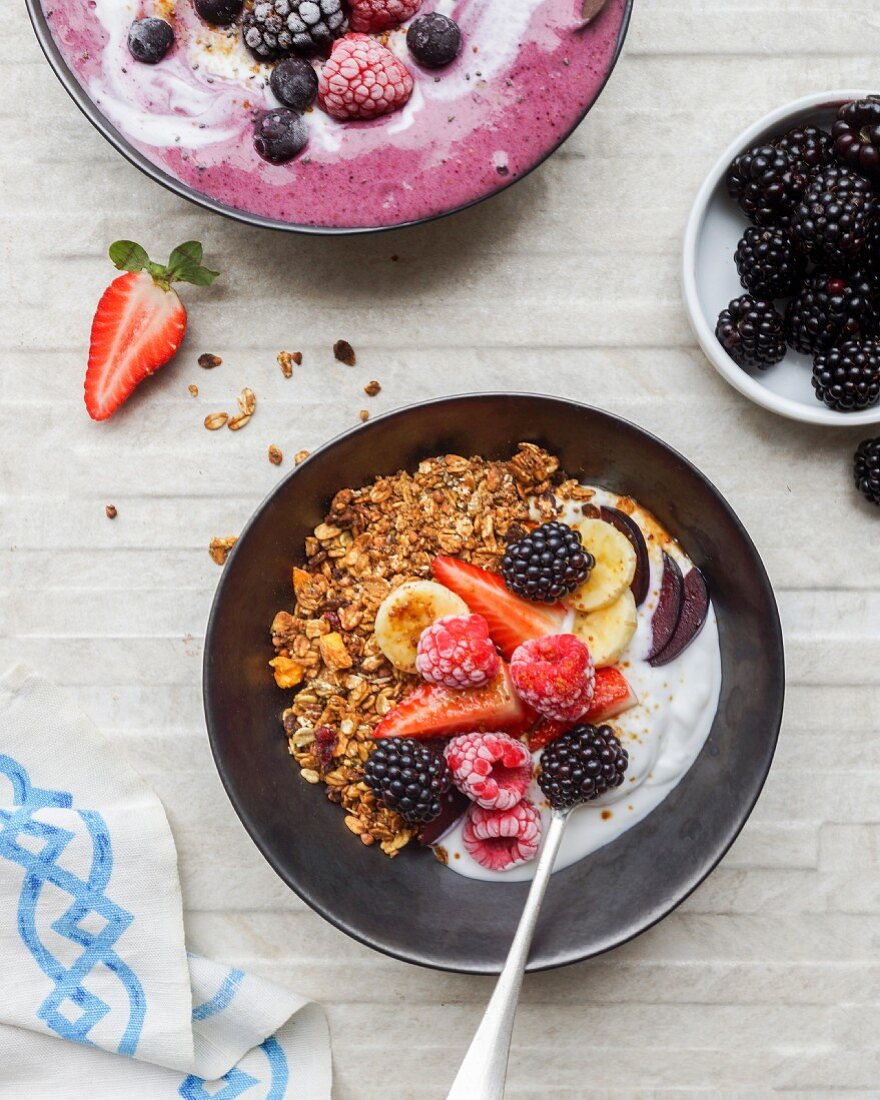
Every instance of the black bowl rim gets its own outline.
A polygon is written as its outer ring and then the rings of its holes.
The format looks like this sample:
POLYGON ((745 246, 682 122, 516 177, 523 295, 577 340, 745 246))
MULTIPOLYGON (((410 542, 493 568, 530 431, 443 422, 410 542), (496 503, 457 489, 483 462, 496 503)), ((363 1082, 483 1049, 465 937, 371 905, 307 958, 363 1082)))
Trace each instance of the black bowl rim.
POLYGON ((619 60, 629 28, 634 0, 624 0, 625 8, 614 51, 604 75, 595 93, 571 126, 548 151, 525 171, 491 191, 452 208, 421 218, 384 226, 342 227, 300 225, 262 216, 222 203, 177 180, 130 144, 90 98, 70 68, 55 41, 39 0, 25 0, 27 10, 40 47, 54 73, 77 107, 110 144, 141 172, 168 190, 193 204, 235 221, 255 227, 314 236, 350 236, 384 232, 426 224, 458 213, 494 197, 527 177, 557 151, 584 120, 604 90, 619 60))
MULTIPOLYGON (((569 956, 541 965, 528 964, 528 973, 552 970, 602 955, 631 941, 661 922, 689 898, 722 861, 739 836, 757 804, 773 763, 782 721, 785 692, 785 660, 782 629, 775 596, 762 560, 750 536, 722 493, 699 469, 677 450, 649 431, 618 415, 585 403, 553 395, 531 392, 484 391, 450 395, 406 405, 339 433, 317 449, 301 464, 288 472, 261 501, 245 525, 230 553, 230 559, 236 554, 249 530, 282 487, 307 463, 322 459, 341 442, 357 433, 369 433, 378 423, 406 416, 415 410, 480 399, 527 399, 553 402, 600 415, 636 431, 671 454, 689 474, 705 485, 714 495, 753 555, 759 570, 757 580, 769 614, 768 636, 764 643, 770 660, 779 668, 779 695, 774 714, 768 715, 768 750, 764 759, 764 770, 751 801, 742 807, 723 850, 707 866, 690 888, 639 929, 596 951, 573 950, 569 956)), ((262 843, 259 823, 252 818, 237 796, 233 778, 227 771, 213 733, 212 715, 210 655, 218 611, 231 573, 224 569, 214 596, 205 634, 203 661, 203 702, 207 732, 215 764, 228 797, 246 830, 265 859, 282 880, 311 908, 335 927, 355 940, 389 957, 439 971, 485 975, 499 973, 499 966, 465 967, 449 965, 430 957, 396 950, 365 935, 307 895, 307 890, 296 883, 262 843)))

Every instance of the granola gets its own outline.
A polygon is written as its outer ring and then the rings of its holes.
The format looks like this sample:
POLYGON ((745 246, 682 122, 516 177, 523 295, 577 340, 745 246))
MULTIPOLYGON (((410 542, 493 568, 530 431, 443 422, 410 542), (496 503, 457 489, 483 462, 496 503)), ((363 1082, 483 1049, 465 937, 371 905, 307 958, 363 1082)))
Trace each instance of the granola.
POLYGON ((375 614, 388 593, 406 581, 431 577, 430 564, 437 555, 454 555, 497 573, 508 535, 516 538, 530 525, 529 501, 537 498, 547 510, 550 501, 576 496, 582 487, 561 475, 558 459, 534 444, 523 443, 509 461, 447 455, 424 460, 413 475, 402 470, 359 489, 345 488, 337 493, 324 520, 305 541, 305 565, 293 567, 294 607, 277 612, 271 628, 275 657, 271 663, 278 687, 298 691, 282 717, 290 749, 308 783, 323 782, 328 798, 346 811, 345 825, 367 845, 375 844, 393 858, 419 831, 377 801, 363 779, 363 766, 374 748, 373 728, 418 680, 393 668, 379 649, 374 633, 375 614), (331 753, 320 753, 316 735, 328 727, 335 735, 331 753))

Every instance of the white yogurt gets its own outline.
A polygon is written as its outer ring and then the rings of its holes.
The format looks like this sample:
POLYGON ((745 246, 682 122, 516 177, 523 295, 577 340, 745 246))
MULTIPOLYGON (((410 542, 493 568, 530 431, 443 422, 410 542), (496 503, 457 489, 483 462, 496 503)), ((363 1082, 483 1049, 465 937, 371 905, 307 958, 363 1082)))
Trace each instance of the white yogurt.
MULTIPOLYGON (((624 785, 573 811, 556 861, 555 870, 563 869, 612 841, 653 812, 688 772, 705 744, 717 710, 721 685, 721 658, 716 616, 711 604, 706 623, 694 641, 668 666, 653 668, 646 660, 652 639, 651 623, 661 587, 663 549, 677 560, 685 573, 693 564, 676 544, 649 537, 647 541, 651 566, 650 595, 638 611, 638 628, 619 664, 638 697, 639 705, 612 720, 630 757, 624 785)), ((484 868, 467 853, 462 842, 463 819, 440 841, 452 870, 467 877, 493 881, 522 881, 534 877, 535 860, 498 873, 484 868)), ((541 809, 543 829, 549 826, 550 810, 536 782, 532 783, 528 796, 541 809)), ((632 515, 646 534, 657 530, 655 521, 637 508, 632 515)), ((592 504, 616 506, 620 497, 598 488, 592 504)), ((571 523, 578 514, 578 505, 571 506, 558 518, 571 523)))

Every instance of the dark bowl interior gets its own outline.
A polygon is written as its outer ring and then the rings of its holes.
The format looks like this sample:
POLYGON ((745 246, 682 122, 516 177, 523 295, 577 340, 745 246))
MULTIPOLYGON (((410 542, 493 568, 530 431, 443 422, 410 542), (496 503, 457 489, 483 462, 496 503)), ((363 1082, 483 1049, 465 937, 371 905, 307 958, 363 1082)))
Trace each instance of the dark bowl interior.
POLYGON ((349 235, 387 231, 433 221, 476 205, 497 194, 523 179, 555 152, 585 118, 603 90, 619 59, 627 33, 631 16, 633 0, 627 0, 615 48, 595 94, 585 103, 582 113, 568 131, 559 134, 547 149, 546 153, 527 170, 503 183, 493 191, 482 194, 467 203, 415 221, 370 227, 333 227, 296 224, 259 215, 221 202, 182 182, 152 161, 124 137, 87 93, 72 70, 55 42, 40 0, 24 0, 40 46, 49 64, 67 92, 88 120, 127 160, 165 188, 195 204, 229 218, 259 227, 317 235, 349 235))
POLYGON ((303 543, 339 487, 357 486, 441 452, 505 457, 524 439, 543 444, 560 456, 569 474, 633 495, 657 515, 707 575, 719 623, 723 669, 722 699, 708 742, 692 769, 656 811, 616 841, 553 877, 534 941, 531 969, 562 965, 606 951, 645 930, 676 907, 718 863, 745 823, 769 770, 781 722, 784 688, 783 646, 775 600, 761 560, 740 522, 714 487, 680 455, 641 429, 599 410, 555 398, 527 395, 487 394, 444 399, 399 410, 338 437, 289 474, 259 507, 226 563, 209 622, 204 660, 204 699, 211 746, 230 799, 259 849, 281 877, 314 909, 354 938, 398 958, 426 965, 474 973, 497 972, 505 957, 526 895, 526 884, 473 882, 444 868, 426 851, 406 850, 393 861, 355 842, 345 828, 341 811, 325 799, 322 788, 304 784, 289 753, 279 718, 291 695, 276 689, 266 662, 272 657, 268 630, 276 611, 292 604, 291 564, 302 559, 303 543))

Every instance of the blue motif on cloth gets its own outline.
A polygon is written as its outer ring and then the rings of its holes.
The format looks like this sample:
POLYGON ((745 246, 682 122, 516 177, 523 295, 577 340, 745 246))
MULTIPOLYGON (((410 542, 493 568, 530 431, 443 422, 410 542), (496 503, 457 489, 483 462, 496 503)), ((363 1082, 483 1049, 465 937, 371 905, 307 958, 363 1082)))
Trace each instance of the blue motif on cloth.
POLYGON ((193 1009, 192 1014, 193 1020, 201 1021, 209 1018, 224 1010, 231 1002, 241 982, 245 978, 245 973, 238 969, 232 969, 224 979, 214 997, 193 1009))
MULTIPOLYGON (((194 1075, 188 1076, 180 1086, 178 1093, 182 1100, 236 1100, 255 1085, 261 1084, 260 1080, 235 1067, 219 1081, 226 1086, 219 1091, 207 1092, 205 1080, 194 1075)), ((270 1073, 265 1100, 284 1100, 289 1080, 289 1068, 286 1056, 282 1047, 274 1037, 268 1037, 259 1048, 266 1054, 270 1073)))
POLYGON ((138 1046, 146 1010, 145 993, 136 975, 115 951, 115 946, 135 917, 112 901, 105 894, 113 868, 112 844, 107 826, 99 812, 75 809, 71 793, 32 787, 27 771, 13 758, 0 753, 0 776, 6 776, 12 784, 13 809, 0 808, 0 856, 23 867, 24 875, 18 910, 18 928, 23 942, 41 969, 55 985, 40 1007, 37 1015, 59 1036, 91 1046, 89 1031, 111 1011, 110 1005, 84 987, 83 982, 94 969, 103 966, 118 978, 126 993, 129 1005, 128 1021, 116 1051, 133 1056, 138 1046), (51 807, 76 811, 87 830, 93 846, 88 876, 84 879, 60 866, 57 860, 77 834, 34 818, 38 810, 51 807), (52 930, 84 950, 68 969, 41 941, 36 912, 41 893, 48 883, 73 898, 67 909, 51 926, 52 930), (81 924, 87 917, 98 918, 102 925, 98 932, 88 932, 81 924), (32 842, 29 846, 20 842, 25 837, 32 842))

